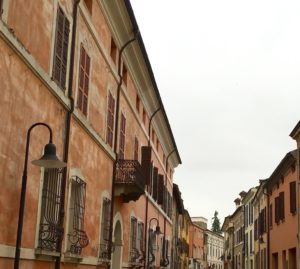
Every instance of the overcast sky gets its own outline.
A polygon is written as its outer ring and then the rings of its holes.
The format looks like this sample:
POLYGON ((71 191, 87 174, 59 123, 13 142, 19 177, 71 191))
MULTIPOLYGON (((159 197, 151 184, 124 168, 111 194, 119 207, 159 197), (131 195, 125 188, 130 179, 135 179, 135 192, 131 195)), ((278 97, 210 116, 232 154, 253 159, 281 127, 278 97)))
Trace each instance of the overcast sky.
POLYGON ((219 215, 222 219, 227 215, 233 213, 235 207, 233 201, 240 192, 258 184, 259 179, 268 178, 285 154, 296 147, 296 143, 288 136, 299 120, 300 106, 300 1, 282 0, 149 0, 131 0, 132 4, 157 82, 171 125, 183 163, 175 171, 174 182, 178 184, 182 193, 185 207, 189 210, 191 216, 204 216, 210 220, 215 210, 219 211, 219 215))

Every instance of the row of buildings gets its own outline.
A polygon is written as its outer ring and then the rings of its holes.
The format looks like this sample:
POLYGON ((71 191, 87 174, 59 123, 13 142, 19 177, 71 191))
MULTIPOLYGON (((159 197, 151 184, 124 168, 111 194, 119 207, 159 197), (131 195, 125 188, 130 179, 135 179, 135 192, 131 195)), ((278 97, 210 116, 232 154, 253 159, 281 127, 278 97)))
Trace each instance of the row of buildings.
POLYGON ((248 192, 242 191, 239 196, 235 201, 236 209, 233 213, 225 218, 222 228, 224 235, 225 244, 224 253, 224 269, 294 269, 299 268, 299 233, 300 229, 299 214, 299 157, 300 135, 300 121, 289 135, 297 142, 297 149, 287 153, 270 176, 269 178, 260 180, 258 185, 248 190, 248 192))
POLYGON ((0 114, 0 166, 2 172, 0 176, 0 268, 64 268, 153 268, 196 269, 208 267, 221 268, 221 235, 216 237, 191 218, 184 208, 179 188, 173 183, 174 169, 182 163, 160 95, 140 31, 129 0, 0 0, 0 114), (38 167, 27 162, 41 157, 46 143, 44 160, 35 163, 44 167, 38 167), (49 162, 55 152, 54 143, 58 158, 63 161, 51 166, 49 162), (207 262, 207 257, 212 257, 216 264, 207 262))

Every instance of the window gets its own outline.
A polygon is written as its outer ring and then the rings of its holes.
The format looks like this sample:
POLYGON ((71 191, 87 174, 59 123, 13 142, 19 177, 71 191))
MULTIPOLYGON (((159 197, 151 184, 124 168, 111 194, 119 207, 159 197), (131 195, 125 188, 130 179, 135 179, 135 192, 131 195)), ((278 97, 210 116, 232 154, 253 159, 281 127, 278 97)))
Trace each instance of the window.
POLYGON ((59 237, 61 230, 59 226, 59 213, 61 201, 61 193, 62 175, 62 171, 58 169, 45 169, 44 174, 43 186, 42 190, 41 213, 40 221, 39 234, 38 248, 42 250, 53 251, 57 251, 57 245, 59 241, 59 237))
POLYGON ((92 14, 92 4, 93 0, 84 0, 84 3, 90 14, 92 14))
POLYGON ((140 222, 138 224, 138 230, 137 243, 137 247, 141 254, 143 253, 144 249, 144 223, 140 222))
POLYGON ((269 206, 269 227, 272 228, 273 224, 273 206, 271 203, 269 206))
POLYGON ((143 109, 143 122, 145 126, 146 124, 146 112, 144 108, 143 109))
POLYGON ((126 119, 123 113, 121 113, 121 118, 120 129, 119 152, 119 159, 124 159, 125 149, 125 137, 126 123, 126 119))
POLYGON ((1 16, 3 12, 3 0, 0 0, 0 19, 1 17, 1 16))
POLYGON ((77 98, 77 105, 80 111, 86 116, 87 116, 88 99, 89 89, 89 82, 90 62, 90 58, 87 54, 83 46, 81 46, 80 53, 79 75, 78 95, 77 98))
POLYGON ((296 181, 292 181, 294 182, 290 182, 290 212, 294 215, 296 212, 296 181))
POLYGON ((84 222, 85 206, 86 184, 79 176, 73 176, 71 184, 71 193, 69 207, 69 219, 68 240, 69 238, 68 247, 68 252, 74 254, 81 255, 82 249, 88 245, 88 238, 84 230, 84 222))
POLYGON ((137 243, 137 219, 135 217, 131 217, 130 234, 130 260, 131 262, 135 262, 138 256, 137 243))
POLYGON ((134 160, 138 160, 137 161, 139 160, 139 143, 137 137, 135 137, 134 144, 134 160))
POLYGON ((128 72, 126 67, 124 63, 123 62, 122 74, 122 78, 125 85, 127 86, 128 78, 128 72))
POLYGON ((159 141, 157 137, 156 138, 156 147, 157 153, 159 150, 159 141))
POLYGON ((106 259, 108 258, 109 244, 109 239, 110 221, 110 217, 111 203, 110 199, 106 198, 104 198, 102 204, 102 208, 101 225, 101 229, 100 248, 100 258, 106 259))
POLYGON ((111 42, 110 55, 114 63, 116 64, 117 58, 117 47, 113 39, 111 37, 111 42))
POLYGON ((139 115, 140 111, 140 99, 138 95, 136 95, 136 109, 139 115))
POLYGON ((115 114, 114 116, 115 110, 115 100, 110 92, 109 91, 108 100, 107 118, 107 128, 106 141, 111 147, 113 146, 114 128, 114 120, 115 114))
POLYGON ((250 239, 249 237, 250 243, 250 255, 253 251, 253 243, 252 242, 253 238, 252 234, 252 230, 250 230, 250 239))
POLYGON ((280 217, 279 216, 279 197, 275 197, 275 223, 278 224, 279 224, 280 217))
POLYGON ((285 217, 284 206, 284 192, 280 192, 279 195, 280 211, 279 209, 280 215, 280 220, 281 220, 283 221, 285 217))
POLYGON ((66 83, 67 63, 68 53, 69 33, 69 29, 70 25, 69 22, 62 9, 59 6, 57 14, 56 31, 54 50, 53 69, 52 76, 54 80, 58 85, 60 87, 63 89, 67 88, 66 87, 66 83))

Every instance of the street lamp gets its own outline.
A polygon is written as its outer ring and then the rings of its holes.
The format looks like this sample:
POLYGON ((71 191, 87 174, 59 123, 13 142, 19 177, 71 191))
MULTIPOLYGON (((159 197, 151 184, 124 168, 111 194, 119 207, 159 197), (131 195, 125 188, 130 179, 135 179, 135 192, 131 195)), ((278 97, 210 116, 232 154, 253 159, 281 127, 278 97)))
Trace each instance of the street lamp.
POLYGON ((15 252, 14 269, 19 269, 20 251, 22 235, 23 221, 24 215, 25 199, 26 193, 27 175, 28 157, 29 153, 30 135, 33 128, 37 126, 44 126, 48 129, 49 133, 49 143, 45 145, 44 151, 44 155, 38 160, 31 161, 34 165, 46 168, 62 168, 67 166, 66 163, 59 160, 56 155, 56 148, 52 141, 52 130, 48 124, 41 122, 33 124, 28 130, 27 135, 24 166, 22 180, 21 194, 20 198, 19 215, 17 232, 16 247, 15 252))
POLYGON ((149 258, 150 254, 151 232, 152 228, 151 230, 151 223, 154 219, 156 222, 156 227, 154 233, 156 235, 162 234, 161 233, 158 219, 154 217, 149 220, 149 230, 148 243, 147 264, 147 268, 149 268, 150 259, 149 258))

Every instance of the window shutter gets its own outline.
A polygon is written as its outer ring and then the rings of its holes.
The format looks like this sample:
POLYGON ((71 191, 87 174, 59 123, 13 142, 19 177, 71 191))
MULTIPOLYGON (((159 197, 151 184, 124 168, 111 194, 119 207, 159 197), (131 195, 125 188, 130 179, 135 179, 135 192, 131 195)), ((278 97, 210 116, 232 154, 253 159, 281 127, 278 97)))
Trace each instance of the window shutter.
POLYGON ((294 182, 290 182, 290 212, 293 214, 297 213, 296 212, 296 181, 292 181, 294 182))
POLYGON ((153 187, 152 196, 155 201, 157 201, 158 193, 158 168, 154 167, 153 172, 153 187))
POLYGON ((120 140, 119 147, 119 159, 124 159, 125 151, 125 137, 126 123, 126 119, 123 113, 121 115, 120 138, 119 142, 120 140))
POLYGON ((131 217, 131 245, 132 249, 136 248, 136 240, 137 224, 137 219, 135 217, 131 217))
POLYGON ((139 153, 138 155, 139 151, 139 143, 137 137, 135 137, 134 144, 134 160, 137 160, 138 162, 139 158, 139 153))
POLYGON ((141 159, 142 164, 142 168, 146 183, 148 185, 150 184, 150 180, 152 171, 152 167, 151 156, 152 152, 151 147, 145 146, 143 146, 142 149, 142 161, 141 159))
POLYGON ((273 225, 273 211, 272 213, 273 208, 272 204, 270 204, 269 209, 269 227, 271 228, 273 225))
POLYGON ((138 236, 139 246, 138 246, 140 251, 143 252, 144 250, 144 224, 141 222, 139 222, 138 225, 138 236))
POLYGON ((53 78, 58 84, 62 89, 65 89, 66 79, 67 61, 68 53, 69 31, 70 26, 69 22, 64 13, 62 9, 59 6, 57 14, 56 32, 54 52, 53 74, 53 78))
POLYGON ((279 216, 279 197, 275 197, 275 223, 278 224, 279 222, 280 217, 279 216))
POLYGON ((111 93, 109 91, 108 101, 107 118, 107 134, 106 141, 112 148, 113 144, 114 122, 115 105, 115 101, 111 93))
POLYGON ((77 101, 77 105, 80 111, 86 116, 87 116, 88 99, 89 89, 89 83, 90 63, 90 58, 87 54, 83 46, 81 44, 80 54, 79 75, 78 94, 77 101))
POLYGON ((254 240, 256 241, 258 238, 258 232, 257 229, 258 231, 257 226, 257 218, 254 222, 254 240))
POLYGON ((164 185, 164 176, 160 174, 158 176, 158 197, 157 201, 159 205, 162 205, 163 203, 163 193, 164 187, 163 189, 164 185))
POLYGON ((284 220, 285 216, 284 207, 284 192, 280 192, 279 196, 280 204, 280 210, 279 208, 280 214, 280 220, 284 220))

